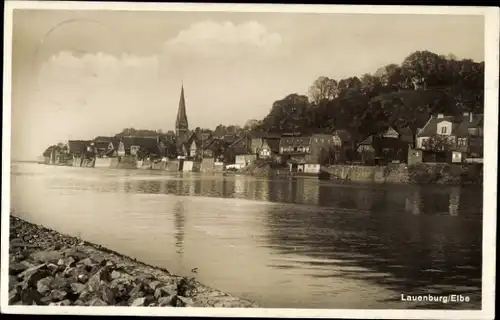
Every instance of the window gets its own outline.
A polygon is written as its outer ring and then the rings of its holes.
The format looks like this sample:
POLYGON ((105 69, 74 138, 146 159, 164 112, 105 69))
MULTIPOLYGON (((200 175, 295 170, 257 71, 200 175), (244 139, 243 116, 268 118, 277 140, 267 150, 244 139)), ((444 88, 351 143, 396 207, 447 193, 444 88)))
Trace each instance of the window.
POLYGON ((447 127, 445 126, 443 127, 441 127, 441 134, 446 134, 447 132, 447 127))

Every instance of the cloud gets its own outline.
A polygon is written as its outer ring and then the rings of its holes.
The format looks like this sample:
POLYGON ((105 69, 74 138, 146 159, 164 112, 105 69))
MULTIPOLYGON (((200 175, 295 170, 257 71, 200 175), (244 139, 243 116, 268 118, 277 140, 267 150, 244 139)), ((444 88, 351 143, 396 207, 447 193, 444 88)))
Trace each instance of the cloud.
POLYGON ((91 54, 85 54, 81 56, 76 56, 69 52, 62 51, 48 59, 41 68, 38 78, 38 92, 43 95, 37 98, 50 98, 60 103, 72 104, 76 101, 96 95, 97 97, 117 94, 126 95, 132 89, 139 90, 148 85, 153 85, 157 77, 158 67, 158 60, 156 56, 142 57, 130 55, 123 55, 119 57, 103 53, 91 54))
MULTIPOLYGON (((247 93, 255 91, 254 87, 260 88, 258 101, 271 101, 280 94, 272 90, 262 90, 265 71, 273 60, 265 61, 261 59, 276 57, 283 53, 281 36, 270 32, 259 23, 249 22, 237 25, 229 23, 202 22, 193 25, 165 43, 162 51, 146 56, 123 54, 119 56, 103 53, 61 51, 45 59, 38 70, 38 75, 29 82, 35 85, 27 92, 26 86, 18 89, 15 94, 23 99, 17 110, 13 128, 14 141, 16 154, 36 156, 48 145, 62 140, 79 138, 90 139, 96 136, 116 133, 126 127, 147 128, 167 130, 173 129, 178 103, 181 81, 183 81, 187 91, 188 115, 193 126, 215 127, 219 123, 242 123, 254 115, 252 111, 256 104, 248 101, 247 93), (245 106, 236 118, 230 111, 235 105, 245 106)), ((267 88, 278 88, 272 85, 263 85, 267 88)))
POLYGON ((206 58, 222 58, 248 56, 255 57, 261 56, 266 57, 279 55, 282 51, 283 43, 281 36, 277 33, 269 32, 266 27, 255 21, 251 21, 240 24, 234 24, 231 22, 218 23, 213 21, 204 21, 192 25, 187 29, 180 31, 176 37, 166 42, 164 46, 166 54, 179 55, 200 56, 206 58))

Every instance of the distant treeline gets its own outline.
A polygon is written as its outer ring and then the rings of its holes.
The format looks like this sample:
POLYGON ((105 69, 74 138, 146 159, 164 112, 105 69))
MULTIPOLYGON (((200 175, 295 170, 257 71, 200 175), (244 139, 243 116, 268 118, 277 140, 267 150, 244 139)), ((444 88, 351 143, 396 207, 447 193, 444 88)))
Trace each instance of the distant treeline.
POLYGON ((288 132, 317 133, 341 129, 349 130, 358 139, 381 131, 390 125, 399 128, 409 127, 414 132, 425 124, 431 114, 439 113, 452 114, 467 112, 483 113, 484 79, 484 62, 477 63, 471 60, 457 60, 453 55, 443 56, 427 51, 418 51, 411 54, 400 64, 390 64, 379 69, 373 74, 365 74, 360 78, 354 77, 338 80, 323 76, 318 78, 309 89, 309 96, 293 93, 280 100, 274 102, 268 115, 261 120, 250 120, 246 125, 257 131, 280 133, 288 132))

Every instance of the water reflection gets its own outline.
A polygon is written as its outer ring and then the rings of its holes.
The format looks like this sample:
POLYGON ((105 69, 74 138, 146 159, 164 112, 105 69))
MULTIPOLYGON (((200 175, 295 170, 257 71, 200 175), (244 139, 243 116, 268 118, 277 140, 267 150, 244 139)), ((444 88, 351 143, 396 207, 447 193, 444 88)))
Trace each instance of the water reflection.
POLYGON ((179 258, 182 258, 184 243, 184 232, 185 218, 184 205, 183 200, 178 200, 173 208, 174 221, 175 229, 175 237, 176 241, 175 244, 176 248, 176 252, 179 254, 179 258))
POLYGON ((182 273, 184 268, 200 267, 199 278, 211 285, 229 292, 248 297, 270 307, 373 307, 386 308, 389 300, 399 299, 401 293, 468 293, 476 296, 474 308, 480 307, 482 226, 482 190, 478 188, 436 186, 342 185, 308 179, 269 180, 243 176, 223 176, 186 173, 165 174, 152 171, 88 170, 69 170, 75 168, 60 168, 65 174, 46 166, 13 168, 13 204, 20 213, 64 231, 76 232, 136 255, 140 259, 161 264, 182 273), (98 228, 115 224, 118 231, 110 234, 98 228), (47 201, 56 196, 59 201, 47 201))

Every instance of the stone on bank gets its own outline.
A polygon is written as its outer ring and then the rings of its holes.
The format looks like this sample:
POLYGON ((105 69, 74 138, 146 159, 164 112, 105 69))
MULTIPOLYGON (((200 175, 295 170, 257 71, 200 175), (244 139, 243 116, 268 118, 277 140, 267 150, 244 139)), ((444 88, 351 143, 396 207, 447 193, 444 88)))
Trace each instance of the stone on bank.
POLYGON ((176 276, 163 269, 152 267, 93 244, 69 237, 11 216, 10 221, 9 300, 9 304, 18 305, 87 306, 136 306, 187 307, 258 307, 254 303, 229 296, 217 290, 205 286, 194 279, 176 276))

